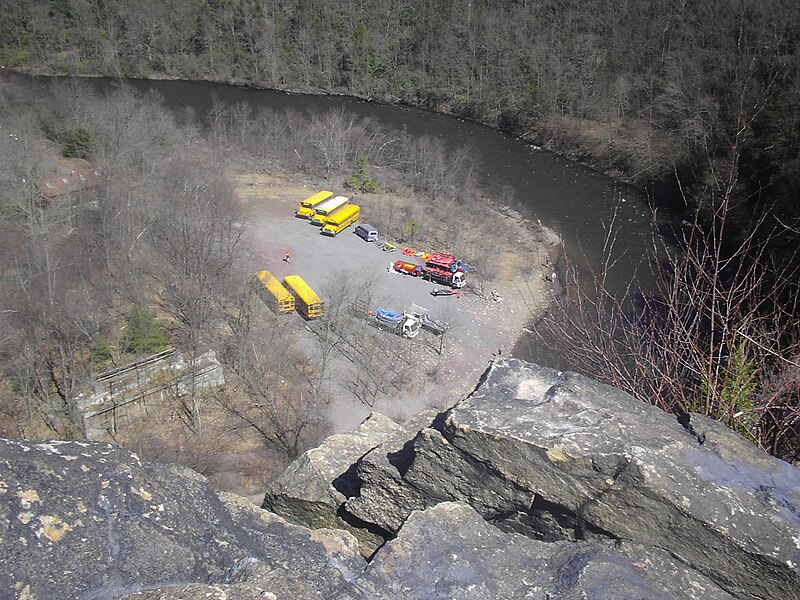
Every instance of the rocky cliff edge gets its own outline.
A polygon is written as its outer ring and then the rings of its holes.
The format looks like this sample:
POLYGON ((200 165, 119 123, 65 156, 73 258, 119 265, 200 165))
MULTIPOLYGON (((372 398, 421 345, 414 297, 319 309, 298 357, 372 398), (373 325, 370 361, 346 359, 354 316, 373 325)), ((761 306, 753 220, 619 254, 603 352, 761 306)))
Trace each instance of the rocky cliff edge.
POLYGON ((353 433, 334 436, 296 461, 267 491, 263 511, 231 495, 215 494, 201 476, 175 465, 143 464, 135 455, 109 444, 71 442, 40 443, 0 440, 0 597, 24 599, 75 598, 187 599, 200 598, 463 599, 555 599, 800 598, 800 472, 764 454, 719 424, 693 415, 691 433, 671 417, 618 391, 580 376, 507 359, 493 362, 473 394, 443 414, 422 414, 401 425, 374 414, 353 433))
MULTIPOLYGON (((765 454, 723 425, 698 415, 691 415, 691 429, 681 424, 676 417, 637 401, 623 392, 574 373, 560 372, 512 359, 496 359, 473 393, 445 413, 423 415, 387 432, 385 439, 328 482, 352 490, 337 508, 338 518, 364 523, 390 540, 401 539, 416 510, 426 512, 443 502, 459 502, 467 505, 496 530, 571 549, 585 557, 601 547, 622 563, 646 566, 627 573, 647 580, 669 598, 715 597, 800 599, 800 470, 765 454), (659 568, 681 576, 682 583, 671 586, 660 577, 659 568)), ((279 511, 277 504, 291 505, 285 490, 297 489, 285 482, 268 490, 263 506, 279 511)), ((316 454, 337 455, 336 445, 323 444, 316 454)), ((383 562, 389 544, 380 550, 371 564, 383 562)), ((652 592, 614 597, 658 598, 652 592)), ((550 597, 568 597, 561 590, 550 597)), ((430 567, 436 573, 445 563, 430 567)))

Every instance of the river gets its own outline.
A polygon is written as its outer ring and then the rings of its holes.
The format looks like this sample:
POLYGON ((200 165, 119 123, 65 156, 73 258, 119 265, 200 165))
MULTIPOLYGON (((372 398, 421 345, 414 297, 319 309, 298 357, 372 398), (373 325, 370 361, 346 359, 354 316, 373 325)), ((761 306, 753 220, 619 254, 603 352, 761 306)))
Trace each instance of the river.
MULTIPOLYGON (((468 147, 477 163, 478 186, 488 195, 502 200, 529 219, 537 220, 560 233, 569 260, 586 274, 599 268, 608 226, 616 218, 616 249, 626 255, 615 267, 608 284, 621 293, 634 276, 643 276, 637 269, 646 253, 652 233, 650 208, 644 197, 631 187, 603 175, 587 167, 533 146, 529 143, 481 125, 411 107, 382 105, 348 97, 295 94, 204 82, 137 80, 126 81, 141 92, 153 90, 162 96, 167 106, 176 110, 191 109, 198 115, 208 114, 215 100, 227 105, 247 103, 255 109, 266 107, 280 111, 286 109, 310 113, 340 108, 416 136, 437 138, 450 148, 468 147)), ((534 336, 523 336, 514 353, 518 357, 557 367, 557 358, 542 348, 534 336)), ((102 90, 110 89, 114 80, 100 78, 84 80, 102 90)), ((652 281, 640 281, 642 287, 651 288, 652 281)))

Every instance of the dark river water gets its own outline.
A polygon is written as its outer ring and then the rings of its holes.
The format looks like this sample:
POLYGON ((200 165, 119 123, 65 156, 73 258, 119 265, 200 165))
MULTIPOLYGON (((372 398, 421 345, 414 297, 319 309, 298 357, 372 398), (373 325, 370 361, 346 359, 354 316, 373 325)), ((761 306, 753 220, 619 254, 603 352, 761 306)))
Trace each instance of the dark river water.
MULTIPOLYGON (((617 239, 615 248, 626 255, 615 267, 610 285, 621 292, 636 275, 636 270, 644 258, 652 232, 650 208, 644 198, 634 189, 560 156, 537 149, 530 144, 487 127, 415 108, 380 105, 348 97, 302 95, 203 82, 128 80, 129 84, 141 91, 155 90, 163 97, 166 105, 177 110, 192 108, 198 116, 208 114, 215 100, 227 105, 247 103, 257 108, 266 106, 276 110, 291 109, 297 111, 317 112, 340 108, 416 136, 426 136, 438 139, 450 148, 469 147, 477 165, 479 187, 488 195, 503 200, 529 219, 536 220, 560 233, 569 260, 586 274, 598 269, 608 226, 616 214, 617 239)), ((535 336, 524 336, 515 352, 517 356, 553 366, 558 361, 542 348, 535 336)), ((107 90, 115 82, 107 79, 87 79, 88 83, 107 90)), ((644 288, 650 288, 653 282, 639 281, 644 288)))

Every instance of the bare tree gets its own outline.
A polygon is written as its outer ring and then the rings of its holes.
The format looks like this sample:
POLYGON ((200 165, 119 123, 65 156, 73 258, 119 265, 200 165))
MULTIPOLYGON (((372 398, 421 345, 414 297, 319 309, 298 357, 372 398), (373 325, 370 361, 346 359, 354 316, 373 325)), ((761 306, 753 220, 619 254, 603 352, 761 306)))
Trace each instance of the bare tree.
POLYGON ((243 295, 236 317, 228 320, 231 335, 226 338, 223 359, 230 372, 229 384, 215 395, 216 403, 232 421, 231 430, 253 432, 263 445, 290 460, 300 454, 328 428, 324 410, 328 399, 317 390, 319 366, 306 357, 301 349, 296 347, 290 323, 266 310, 256 295, 248 292, 243 295))
POLYGON ((148 234, 154 248, 163 262, 162 267, 153 272, 164 288, 161 295, 164 307, 185 329, 190 347, 195 348, 199 346, 204 328, 211 320, 215 309, 228 288, 236 259, 237 248, 242 238, 239 207, 231 185, 220 166, 209 161, 180 158, 175 161, 164 187, 165 198, 149 228, 148 234))
POLYGON ((373 406, 379 397, 401 391, 406 381, 407 364, 398 356, 396 341, 389 333, 370 327, 359 340, 351 346, 348 355, 353 362, 353 368, 348 370, 343 382, 344 387, 364 405, 373 406))
POLYGON ((308 448, 311 443, 321 437, 326 429, 324 407, 314 390, 303 386, 301 380, 297 380, 298 373, 291 369, 279 374, 265 364, 261 369, 253 368, 250 372, 237 376, 235 388, 228 387, 220 391, 215 397, 220 407, 232 420, 231 431, 246 430, 256 433, 260 441, 269 449, 279 451, 287 460, 292 460, 308 448))
POLYGON ((580 285, 574 269, 567 270, 568 295, 543 322, 544 328, 556 341, 556 349, 565 354, 575 366, 646 401, 679 414, 696 411, 722 421, 768 451, 778 452, 789 461, 800 456, 800 390, 793 386, 800 368, 800 336, 797 257, 777 265, 768 250, 785 231, 767 226, 765 214, 743 229, 735 227, 736 209, 748 199, 740 196, 740 153, 755 120, 764 107, 770 89, 753 84, 750 66, 735 83, 732 128, 718 133, 728 147, 707 150, 708 174, 704 189, 700 190, 693 222, 685 221, 678 234, 679 248, 671 248, 660 238, 654 238, 653 259, 659 267, 660 293, 644 297, 637 313, 611 294, 607 281, 616 259, 613 226, 609 228, 603 267, 588 290, 580 285))
POLYGON ((711 225, 705 228, 699 218, 684 227, 679 250, 658 241, 653 257, 658 257, 660 292, 641 297, 637 308, 611 294, 607 279, 612 275, 615 257, 613 227, 610 231, 603 267, 590 286, 580 279, 574 266, 566 270, 567 295, 556 299, 554 308, 539 324, 540 334, 571 366, 618 387, 647 402, 676 413, 698 412, 723 421, 770 452, 780 448, 783 457, 794 459, 800 452, 800 396, 792 384, 800 368, 800 330, 797 319, 797 269, 773 267, 765 249, 768 241, 758 241, 752 233, 731 248, 727 244, 725 227, 730 216, 729 197, 715 203, 711 225))
MULTIPOLYGON (((215 328, 211 326, 220 315, 219 310, 228 291, 237 255, 236 251, 242 236, 238 203, 219 163, 181 157, 176 159, 165 183, 165 198, 148 230, 148 236, 160 262, 152 274, 162 287, 160 295, 161 305, 181 326, 184 342, 194 360, 200 351, 206 332, 215 328)), ((194 418, 195 426, 200 427, 198 412, 194 418)))
POLYGON ((324 284, 325 312, 323 316, 309 324, 311 330, 315 336, 319 354, 317 362, 318 370, 318 379, 314 385, 318 392, 322 392, 325 382, 329 379, 328 374, 332 362, 340 353, 344 334, 348 326, 349 316, 349 306, 353 301, 357 282, 355 273, 339 272, 330 276, 324 284))
POLYGON ((4 369, 22 395, 25 407, 25 417, 19 420, 30 435, 40 422, 53 434, 69 437, 81 437, 81 419, 76 410, 74 398, 90 370, 85 357, 97 319, 94 286, 90 285, 92 249, 81 247, 82 233, 76 198, 68 196, 45 198, 35 184, 49 167, 35 148, 41 136, 29 116, 24 115, 13 123, 9 141, 0 146, 0 153, 10 152, 3 177, 2 208, 0 212, 0 234, 4 238, 0 291, 5 314, 14 314, 14 322, 6 320, 9 362, 4 369))

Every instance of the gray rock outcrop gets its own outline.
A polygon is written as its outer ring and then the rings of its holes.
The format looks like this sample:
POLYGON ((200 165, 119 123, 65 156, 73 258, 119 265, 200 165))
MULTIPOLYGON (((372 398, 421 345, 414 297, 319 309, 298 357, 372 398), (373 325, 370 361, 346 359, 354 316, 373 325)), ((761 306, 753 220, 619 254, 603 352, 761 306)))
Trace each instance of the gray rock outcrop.
POLYGON ((382 544, 385 539, 378 533, 371 531, 368 525, 355 519, 352 515, 341 510, 346 498, 359 492, 355 464, 358 459, 377 445, 399 427, 394 421, 378 413, 373 413, 351 433, 330 436, 318 447, 308 451, 292 463, 270 486, 266 492, 262 507, 279 515, 294 523, 314 528, 336 528, 350 531, 358 538, 363 554, 368 556, 382 544))
POLYGON ((679 598, 703 600, 732 600, 730 596, 708 579, 680 564, 666 553, 637 547, 634 558, 612 548, 589 542, 543 542, 512 533, 504 533, 483 520, 474 509, 463 503, 441 503, 424 511, 412 512, 396 538, 388 542, 375 557, 358 583, 363 590, 382 598, 429 600, 471 599, 478 600, 504 600, 513 598, 585 600, 598 598, 664 600, 679 598))
POLYGON ((399 529, 412 510, 422 510, 433 505, 437 502, 415 488, 406 484, 403 478, 405 471, 400 459, 406 446, 411 443, 418 431, 430 427, 437 415, 434 411, 427 411, 412 417, 391 434, 379 445, 368 452, 355 463, 358 486, 358 494, 349 496, 344 506, 345 511, 366 523, 372 523, 389 533, 394 533, 399 529), (373 510, 380 505, 381 510, 373 510))
POLYGON ((534 539, 552 542, 590 540, 608 545, 631 543, 673 556, 691 569, 696 569, 738 598, 800 598, 800 470, 767 455, 720 424, 694 414, 691 434, 671 415, 637 401, 618 390, 573 373, 563 373, 515 360, 499 359, 494 362, 473 394, 433 420, 429 417, 395 432, 355 463, 360 484, 343 505, 345 511, 394 535, 402 532, 411 513, 449 500, 468 503, 488 522, 505 531, 515 531, 534 539))
POLYGON ((374 414, 353 433, 335 436, 297 460, 271 487, 264 504, 286 519, 231 495, 214 493, 204 478, 178 465, 142 464, 135 455, 106 443, 0 441, 0 596, 19 600, 117 598, 144 600, 331 598, 337 600, 420 599, 632 599, 663 600, 800 599, 800 471, 767 455, 716 422, 692 415, 690 432, 674 418, 609 387, 572 373, 563 373, 504 358, 493 363, 474 393, 443 414, 423 413, 400 425, 374 414))
MULTIPOLYGON (((0 597, 26 599, 117 598, 133 592, 166 586, 194 583, 244 584, 287 598, 327 598, 351 585, 348 580, 361 574, 365 563, 358 551, 356 540, 347 532, 327 530, 313 531, 293 525, 234 496, 215 494, 201 475, 174 465, 142 464, 136 455, 109 444, 70 442, 30 443, 0 439, 0 597)), ((354 588, 350 595, 360 597, 354 588)))

